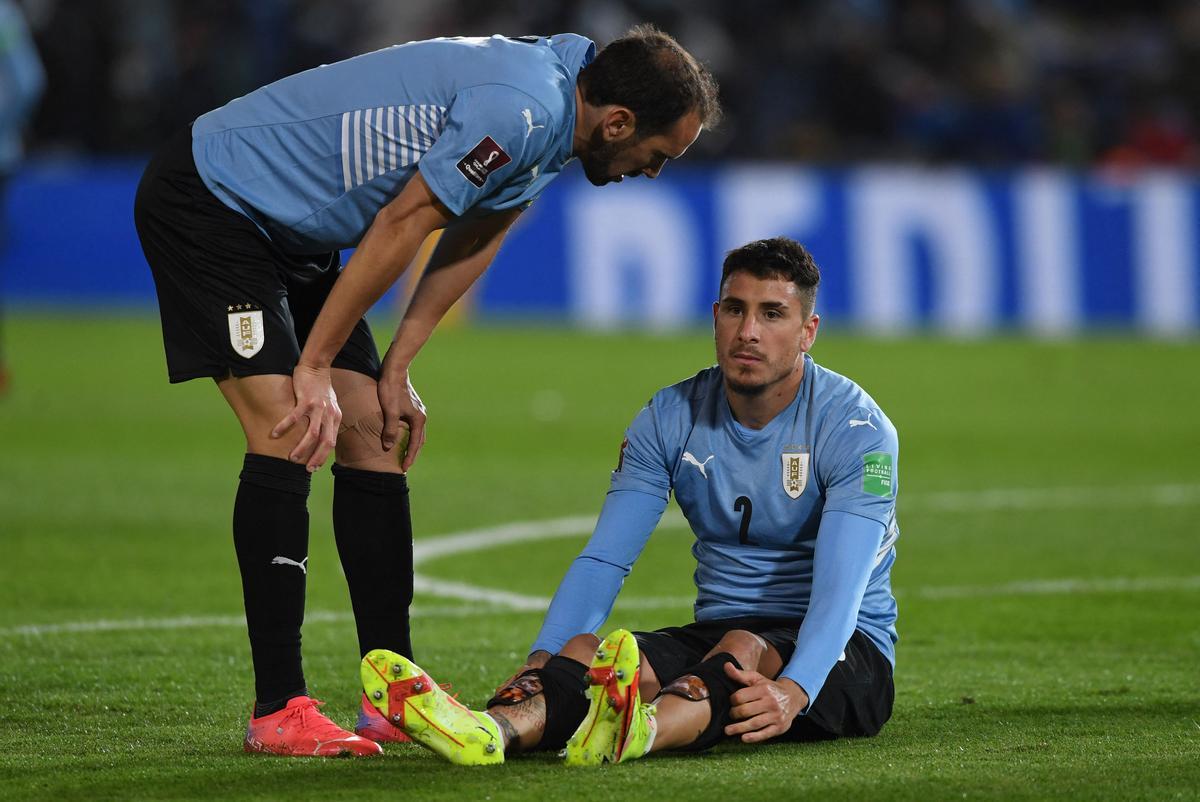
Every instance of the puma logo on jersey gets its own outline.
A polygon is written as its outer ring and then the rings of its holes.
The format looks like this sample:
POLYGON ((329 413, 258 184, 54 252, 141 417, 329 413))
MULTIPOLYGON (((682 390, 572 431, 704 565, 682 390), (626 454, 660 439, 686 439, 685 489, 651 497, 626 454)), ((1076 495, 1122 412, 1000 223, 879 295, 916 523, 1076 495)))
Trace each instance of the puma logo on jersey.
POLYGON ((682 457, 682 461, 689 463, 697 468, 705 479, 707 480, 706 466, 708 462, 714 459, 715 455, 711 455, 702 462, 698 461, 691 453, 685 451, 682 457))
POLYGON ((873 411, 868 413, 867 418, 862 420, 854 419, 850 419, 849 424, 851 429, 866 425, 877 431, 877 427, 871 422, 871 418, 873 415, 873 411))
POLYGON ((533 122, 531 109, 525 107, 521 113, 527 126, 527 132, 526 136, 527 138, 532 134, 535 129, 545 128, 545 125, 535 125, 533 122))
POLYGON ((274 565, 289 565, 297 567, 305 574, 307 573, 306 563, 308 558, 306 556, 302 561, 298 562, 283 556, 277 556, 272 559, 271 564, 274 565))

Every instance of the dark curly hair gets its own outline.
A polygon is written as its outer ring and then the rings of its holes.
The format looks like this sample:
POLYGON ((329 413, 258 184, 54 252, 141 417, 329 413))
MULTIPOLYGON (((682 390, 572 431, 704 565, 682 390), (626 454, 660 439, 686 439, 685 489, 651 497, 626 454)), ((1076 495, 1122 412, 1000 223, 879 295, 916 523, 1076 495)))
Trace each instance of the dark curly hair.
POLYGON ((820 282, 820 272, 811 255, 803 245, 787 237, 776 237, 752 242, 731 251, 727 255, 723 263, 721 282, 722 288, 730 275, 736 272, 746 272, 760 279, 780 278, 794 283, 803 302, 805 316, 810 315, 814 309, 817 289, 820 282))
POLYGON ((670 35, 649 24, 634 26, 622 37, 608 44, 580 74, 579 83, 584 99, 593 106, 616 104, 629 108, 635 114, 637 135, 642 138, 663 132, 692 110, 698 111, 703 127, 711 130, 719 121, 721 116, 717 85, 712 75, 670 35))

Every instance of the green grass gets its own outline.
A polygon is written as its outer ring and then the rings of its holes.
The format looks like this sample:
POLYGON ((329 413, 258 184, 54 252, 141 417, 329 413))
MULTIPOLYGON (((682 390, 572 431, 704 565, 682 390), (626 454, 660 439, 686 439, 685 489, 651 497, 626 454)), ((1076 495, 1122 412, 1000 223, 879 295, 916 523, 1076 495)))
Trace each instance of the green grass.
MULTIPOLYGON (((11 799, 639 799, 1196 799, 1200 793, 1200 476, 1195 467, 1200 444, 1200 343, 1153 343, 1113 336, 1053 344, 1014 339, 954 343, 933 339, 867 340, 824 329, 815 358, 865 385, 901 430, 901 542, 894 580, 901 608, 895 717, 876 739, 810 745, 723 746, 704 756, 668 756, 593 772, 567 772, 550 755, 516 759, 496 770, 458 770, 413 747, 398 747, 374 761, 276 760, 242 756, 239 745, 252 692, 229 519, 243 444, 235 423, 210 382, 168 386, 154 318, 18 315, 5 320, 5 343, 14 374, 13 392, 0 402, 0 798, 11 799), (185 628, 129 628, 129 619, 159 619, 218 616, 185 628), (115 622, 112 630, 29 629, 103 620, 115 622), (1044 583, 1079 580, 1065 589, 1044 583)), ((431 413, 428 445, 411 477, 417 538, 517 521, 596 513, 626 424, 653 391, 708 364, 712 351, 708 335, 593 335, 548 328, 483 328, 439 331, 413 370, 431 413)), ((460 602, 420 595, 414 635, 420 663, 474 704, 518 664, 540 622, 539 614, 467 608, 460 602)), ((336 720, 350 723, 358 700, 355 640, 329 525, 330 481, 323 470, 314 483, 305 660, 310 686, 336 720)), ((584 538, 577 536, 443 557, 420 566, 421 574, 547 597, 584 538)), ((686 620, 691 568, 688 533, 670 520, 655 536, 627 584, 613 619, 636 629, 686 620)))

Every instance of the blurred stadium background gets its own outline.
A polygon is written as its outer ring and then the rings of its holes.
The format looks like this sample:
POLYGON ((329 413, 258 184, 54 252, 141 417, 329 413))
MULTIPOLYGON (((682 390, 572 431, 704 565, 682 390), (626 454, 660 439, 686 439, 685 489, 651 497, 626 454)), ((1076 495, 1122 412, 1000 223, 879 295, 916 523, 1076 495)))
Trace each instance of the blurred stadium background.
MULTIPOLYGON (((0 268, 0 344, 14 376, 0 407, 0 798, 362 798, 386 787, 420 799, 643 798, 702 800, 819 798, 1195 799, 1200 782, 1200 553, 1197 549, 1200 345, 1200 2, 969 0, 483 2, 467 0, 20 0, 45 68, 46 88, 6 182, 0 268), (244 761, 237 752, 251 685, 236 569, 228 533, 241 435, 209 382, 167 386, 152 286, 130 219, 134 188, 151 148, 194 116, 282 75, 393 43, 433 36, 578 32, 605 42, 640 20, 658 23, 715 69, 728 118, 659 179, 594 189, 570 168, 526 214, 470 298, 423 352, 413 372, 432 414, 430 441, 411 477, 421 565, 414 633, 420 662, 475 704, 518 663, 549 597, 597 511, 625 424, 653 391, 710 361, 709 308, 723 251, 756 237, 786 233, 808 244, 824 272, 816 360, 863 383, 901 430, 900 555, 894 578, 901 609, 896 718, 873 742, 721 749, 705 759, 645 761, 590 785, 565 776, 550 756, 512 763, 500 774, 461 773, 402 748, 371 764, 244 761), (472 550, 454 553, 439 536, 475 532, 472 550)), ((351 721, 357 700, 349 604, 330 536, 328 479, 314 480, 306 658, 311 686, 341 723, 351 721)), ((619 624, 648 629, 688 617, 691 567, 681 520, 668 517, 618 602, 619 624)), ((382 343, 404 294, 399 290, 374 310, 382 343)))
POLYGON ((789 234, 809 244, 826 275, 821 307, 827 321, 892 332, 920 327, 967 335, 1008 328, 1053 336, 1099 326, 1187 336, 1200 321, 1200 197, 1194 171, 1200 157, 1200 6, 1193 2, 1035 3, 1018 0, 803 2, 529 2, 516 9, 463 0, 222 0, 197 4, 163 0, 27 0, 26 6, 50 86, 29 129, 29 161, 12 177, 7 204, 8 237, 1 270, 8 303, 149 304, 154 293, 129 222, 129 201, 145 155, 171 131, 205 111, 283 75, 394 42, 447 34, 574 30, 606 42, 640 19, 662 24, 713 68, 721 83, 728 121, 656 183, 635 182, 594 194, 578 174, 563 177, 527 215, 474 296, 479 317, 540 317, 599 326, 677 327, 703 321, 721 252, 764 234, 789 234))

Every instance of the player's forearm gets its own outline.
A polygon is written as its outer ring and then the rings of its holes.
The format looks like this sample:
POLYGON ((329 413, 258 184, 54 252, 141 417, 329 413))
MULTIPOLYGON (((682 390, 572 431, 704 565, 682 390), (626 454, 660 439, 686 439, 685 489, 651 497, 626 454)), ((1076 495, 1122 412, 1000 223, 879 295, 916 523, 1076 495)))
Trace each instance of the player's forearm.
POLYGON ((608 616, 627 572, 619 566, 581 556, 571 564, 552 600, 541 628, 531 648, 531 653, 541 650, 556 654, 568 640, 578 634, 595 631, 608 616))
POLYGON ((488 267, 499 246, 498 240, 484 249, 448 265, 427 271, 422 277, 396 333, 388 355, 389 367, 393 369, 407 369, 413 359, 427 341, 438 324, 448 311, 467 291, 488 267))
POLYGON ((417 173, 393 200, 380 210, 327 298, 307 339, 300 360, 300 366, 328 368, 358 321, 408 267, 420 246, 431 232, 447 225, 451 214, 432 192, 421 176, 417 173))
POLYGON ((329 295, 313 326, 300 358, 300 364, 322 367, 329 367, 359 320, 401 275, 416 252, 416 246, 397 249, 389 255, 377 255, 356 251, 329 295))
POLYGON ((555 652, 570 638, 581 633, 594 631, 608 616, 625 577, 631 569, 665 510, 666 500, 653 495, 636 491, 619 490, 608 493, 591 539, 566 573, 555 594, 540 632, 532 648, 555 652))
POLYGON ((830 672, 838 660, 856 627, 858 614, 884 530, 881 523, 849 513, 827 512, 823 518, 818 536, 814 565, 814 577, 808 610, 798 633, 796 652, 780 674, 780 679, 790 679, 805 691, 810 702, 816 699, 830 672))
POLYGON ((386 364, 387 370, 406 370, 444 316, 491 264, 506 234, 520 212, 508 212, 449 226, 434 251, 389 349, 386 364))

